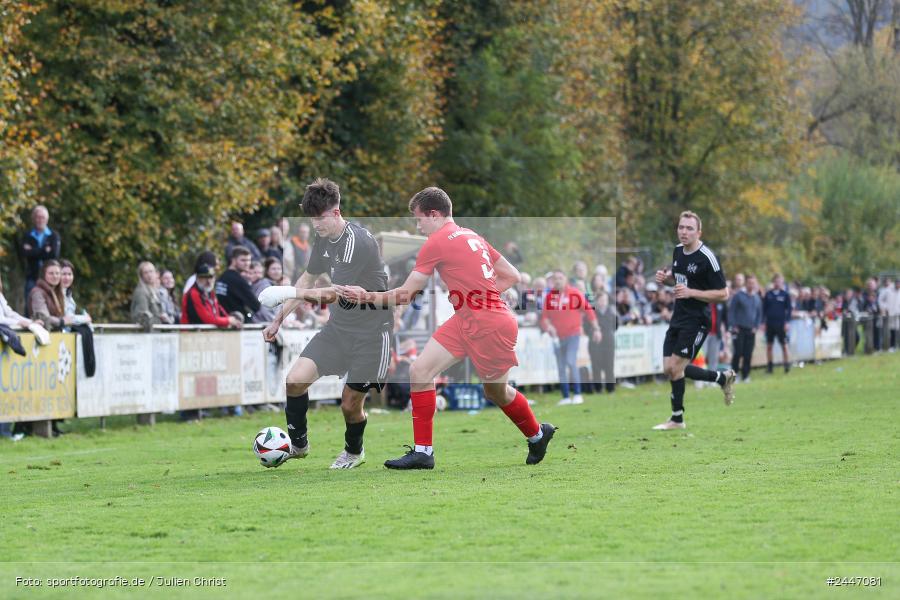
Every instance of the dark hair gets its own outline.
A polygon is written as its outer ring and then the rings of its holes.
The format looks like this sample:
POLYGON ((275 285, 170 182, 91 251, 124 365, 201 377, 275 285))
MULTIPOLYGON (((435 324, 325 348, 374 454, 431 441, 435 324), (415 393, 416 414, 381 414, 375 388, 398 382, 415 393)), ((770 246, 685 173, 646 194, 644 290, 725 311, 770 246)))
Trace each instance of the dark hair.
POLYGON ((59 259, 60 268, 62 269, 65 268, 69 268, 73 273, 74 275, 75 271, 73 263, 66 259, 59 259))
POLYGON ((417 207, 423 214, 432 211, 436 211, 445 217, 450 216, 452 212, 452 203, 450 198, 446 192, 439 188, 435 187, 428 187, 415 194, 409 202, 409 208, 410 212, 414 212, 417 207))
POLYGON ((268 273, 269 269, 273 264, 277 263, 282 266, 282 270, 284 265, 281 265, 281 261, 276 257, 267 257, 263 263, 264 267, 264 276, 268 277, 268 273))
POLYGON ((195 274, 199 268, 201 264, 209 265, 215 267, 217 262, 217 256, 212 252, 207 250, 199 254, 195 262, 194 269, 195 274))
POLYGON ((233 260, 237 257, 246 256, 250 256, 252 252, 245 247, 241 245, 235 245, 232 249, 229 255, 229 261, 233 260))
POLYGON ((326 178, 316 178, 313 182, 306 187, 301 204, 301 207, 305 215, 311 217, 318 217, 328 210, 338 207, 340 203, 340 191, 338 185, 332 181, 326 178))

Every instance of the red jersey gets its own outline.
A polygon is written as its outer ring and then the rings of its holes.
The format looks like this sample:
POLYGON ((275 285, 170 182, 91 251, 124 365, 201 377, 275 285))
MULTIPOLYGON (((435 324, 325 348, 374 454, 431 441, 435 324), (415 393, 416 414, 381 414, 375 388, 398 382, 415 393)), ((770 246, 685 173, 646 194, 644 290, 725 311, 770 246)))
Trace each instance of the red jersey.
POLYGON ((561 291, 550 289, 544 302, 541 318, 541 325, 545 330, 548 323, 552 324, 560 338, 570 337, 581 333, 582 316, 585 312, 592 323, 597 323, 596 316, 593 308, 582 293, 575 287, 568 285, 561 291))
POLYGON ((505 317, 512 316, 501 296, 495 280, 494 263, 501 258, 500 253, 474 231, 450 222, 428 237, 418 254, 414 270, 428 276, 436 270, 449 289, 449 299, 457 314, 469 321, 485 321, 497 317, 499 312, 505 317))

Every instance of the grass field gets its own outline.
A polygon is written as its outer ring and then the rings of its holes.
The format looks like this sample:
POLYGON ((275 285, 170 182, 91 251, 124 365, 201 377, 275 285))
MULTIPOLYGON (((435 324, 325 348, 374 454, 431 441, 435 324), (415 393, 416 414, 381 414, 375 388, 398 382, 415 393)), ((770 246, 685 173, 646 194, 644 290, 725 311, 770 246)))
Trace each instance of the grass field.
POLYGON ((650 384, 604 396, 590 396, 584 406, 556 407, 553 396, 538 397, 537 416, 560 427, 546 460, 535 468, 524 465, 525 443, 498 409, 477 414, 441 413, 436 418, 436 470, 429 472, 389 472, 380 463, 399 454, 412 439, 409 414, 371 414, 365 442, 369 463, 350 472, 327 469, 342 445, 343 428, 339 410, 330 407, 310 413, 311 457, 273 469, 260 468, 249 449, 254 433, 267 424, 283 425, 283 416, 269 413, 188 424, 167 421, 145 429, 122 417, 102 431, 92 422, 69 425, 77 431, 58 439, 0 443, 3 484, 3 539, 0 549, 0 598, 60 596, 49 587, 48 577, 139 577, 150 581, 143 589, 68 587, 65 596, 342 597, 470 598, 717 597, 900 597, 900 354, 847 359, 767 377, 755 371, 752 383, 738 387, 735 406, 725 408, 717 391, 687 388, 687 431, 655 432, 649 428, 668 416, 668 386, 650 384), (826 577, 881 577, 881 587, 828 587, 826 577), (228 587, 194 585, 193 577, 225 577, 228 587), (189 586, 158 586, 160 576, 187 578, 189 586), (16 586, 16 576, 42 578, 41 587, 16 586))

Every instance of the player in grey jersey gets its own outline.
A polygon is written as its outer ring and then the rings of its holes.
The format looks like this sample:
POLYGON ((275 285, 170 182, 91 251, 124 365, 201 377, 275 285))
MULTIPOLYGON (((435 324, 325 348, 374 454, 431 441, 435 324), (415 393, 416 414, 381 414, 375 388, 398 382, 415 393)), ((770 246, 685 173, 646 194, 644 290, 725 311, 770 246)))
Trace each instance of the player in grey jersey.
POLYGON ((326 179, 317 179, 306 188, 302 203, 303 212, 310 217, 317 236, 313 245, 307 269, 295 286, 271 286, 260 293, 260 303, 273 307, 286 301, 282 311, 264 331, 266 341, 273 342, 284 317, 292 312, 301 300, 317 303, 331 303, 331 314, 326 326, 312 338, 290 370, 286 379, 286 416, 291 443, 291 458, 304 458, 310 449, 307 433, 308 389, 320 377, 326 375, 347 375, 341 401, 346 426, 344 451, 338 456, 331 469, 353 468, 364 462, 363 435, 367 421, 363 407, 366 394, 371 387, 380 391, 384 384, 391 355, 392 312, 388 309, 353 303, 338 297, 333 285, 355 285, 371 291, 385 291, 387 278, 377 241, 364 227, 344 220, 340 210, 340 193, 337 184, 326 179), (312 288, 321 274, 328 274, 332 285, 322 288, 312 288))

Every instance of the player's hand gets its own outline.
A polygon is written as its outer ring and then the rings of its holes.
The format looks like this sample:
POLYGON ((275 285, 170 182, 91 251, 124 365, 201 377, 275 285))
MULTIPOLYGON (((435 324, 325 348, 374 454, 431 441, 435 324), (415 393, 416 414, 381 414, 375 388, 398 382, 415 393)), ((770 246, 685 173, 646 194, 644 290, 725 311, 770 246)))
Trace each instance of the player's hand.
POLYGON ((357 303, 361 303, 366 301, 366 297, 368 293, 364 288, 357 286, 353 286, 333 285, 334 289, 341 298, 357 303))
POLYGON ((691 298, 693 294, 692 290, 683 284, 677 284, 674 288, 674 295, 676 299, 686 299, 691 298))
POLYGON ((270 286, 262 291, 259 295, 258 299, 261 304, 268 307, 273 308, 287 300, 296 298, 296 288, 292 286, 270 286))
POLYGON ((655 275, 655 279, 657 284, 664 284, 668 278, 671 273, 667 270, 657 270, 655 275))
POLYGON ((273 322, 266 327, 263 331, 263 337, 266 342, 274 343, 276 340, 277 334, 280 328, 280 324, 276 322, 273 322))

